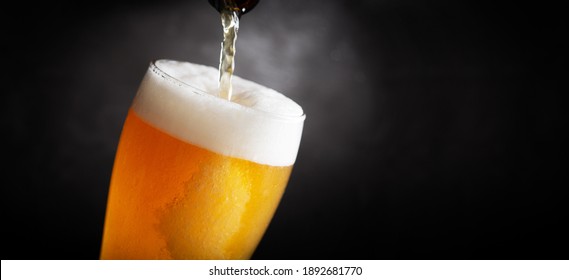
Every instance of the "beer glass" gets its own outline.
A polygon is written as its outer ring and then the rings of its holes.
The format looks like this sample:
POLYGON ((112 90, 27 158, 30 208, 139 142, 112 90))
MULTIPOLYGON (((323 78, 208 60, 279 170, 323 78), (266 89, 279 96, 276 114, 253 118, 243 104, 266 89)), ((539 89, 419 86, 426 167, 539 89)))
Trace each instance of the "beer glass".
POLYGON ((233 78, 234 98, 230 101, 218 97, 218 71, 212 67, 170 60, 157 60, 150 64, 126 117, 115 159, 110 186, 101 253, 101 259, 249 259, 263 235, 278 205, 287 183, 298 152, 305 116, 301 107, 280 93, 239 77, 233 78))

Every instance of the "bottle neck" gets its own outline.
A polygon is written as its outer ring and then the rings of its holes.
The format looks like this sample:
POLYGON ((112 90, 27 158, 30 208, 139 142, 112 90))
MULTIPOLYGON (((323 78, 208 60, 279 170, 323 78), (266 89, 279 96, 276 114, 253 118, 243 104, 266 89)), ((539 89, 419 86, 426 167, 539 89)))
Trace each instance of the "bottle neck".
POLYGON ((218 12, 227 11, 236 12, 239 17, 244 14, 250 11, 258 4, 259 0, 207 0, 218 12))

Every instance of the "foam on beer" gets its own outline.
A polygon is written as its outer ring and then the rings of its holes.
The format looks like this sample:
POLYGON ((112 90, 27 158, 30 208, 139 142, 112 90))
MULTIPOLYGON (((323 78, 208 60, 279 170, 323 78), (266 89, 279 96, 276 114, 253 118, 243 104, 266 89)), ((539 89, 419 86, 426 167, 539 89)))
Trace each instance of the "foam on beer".
POLYGON ((142 118, 155 127, 177 138, 200 147, 228 156, 244 159, 262 164, 277 166, 289 166, 295 162, 302 133, 304 114, 302 108, 292 100, 273 90, 236 76, 233 77, 233 96, 231 102, 218 97, 218 70, 212 67, 189 63, 169 60, 157 60, 149 69, 142 82, 132 106, 133 110, 142 118))

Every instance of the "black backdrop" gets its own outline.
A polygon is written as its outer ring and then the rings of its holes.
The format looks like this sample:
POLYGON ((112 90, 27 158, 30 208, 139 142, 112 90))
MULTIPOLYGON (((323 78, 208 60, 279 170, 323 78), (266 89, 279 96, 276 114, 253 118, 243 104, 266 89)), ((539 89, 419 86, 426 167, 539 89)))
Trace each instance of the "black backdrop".
MULTIPOLYGON (((287 190, 273 221, 253 258, 260 259, 567 259, 567 163, 567 122, 561 97, 567 93, 565 67, 567 46, 560 40, 567 35, 566 17, 552 4, 497 3, 442 1, 343 1, 263 0, 250 14, 243 16, 237 47, 236 74, 277 89, 302 104, 307 116, 300 152, 287 190)), ((116 146, 125 114, 150 60, 161 58, 179 59, 217 66, 221 31, 218 14, 204 1, 151 1, 105 0, 94 2, 45 2, 5 11, 13 16, 3 18, 4 54, 2 104, 3 179, 2 190, 2 259, 98 259, 108 185, 116 146)))

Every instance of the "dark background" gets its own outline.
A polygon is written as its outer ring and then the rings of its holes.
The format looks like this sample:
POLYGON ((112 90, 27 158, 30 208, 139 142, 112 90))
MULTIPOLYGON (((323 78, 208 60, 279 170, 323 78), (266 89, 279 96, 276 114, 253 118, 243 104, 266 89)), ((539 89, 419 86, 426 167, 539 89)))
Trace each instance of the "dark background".
MULTIPOLYGON (((493 2, 394 0, 343 1, 263 0, 253 11, 242 18, 237 48, 236 74, 276 89, 300 103, 307 115, 301 147, 292 177, 277 213, 253 258, 262 259, 568 259, 569 248, 567 241, 567 120, 562 95, 567 95, 567 45, 561 40, 568 35, 566 15, 550 3, 493 2)), ((220 16, 204 1, 154 1, 104 0, 92 2, 58 2, 26 3, 4 11, 3 23, 2 108, 3 175, 2 192, 2 259, 98 259, 108 188, 115 151, 126 112, 150 61, 162 57, 217 66, 221 36, 220 16)))

